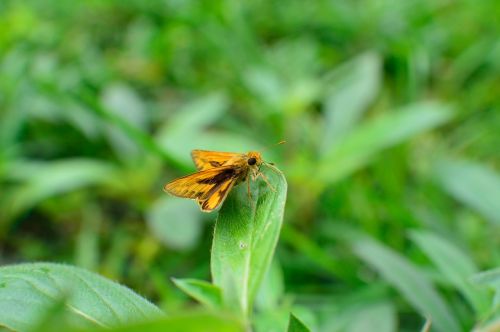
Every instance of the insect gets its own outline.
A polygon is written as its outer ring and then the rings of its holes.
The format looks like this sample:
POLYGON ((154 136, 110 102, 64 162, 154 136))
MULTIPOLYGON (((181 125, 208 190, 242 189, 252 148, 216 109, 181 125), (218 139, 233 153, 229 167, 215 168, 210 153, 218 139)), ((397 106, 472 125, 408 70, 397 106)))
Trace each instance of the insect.
POLYGON ((243 153, 222 152, 199 150, 192 150, 191 155, 198 171, 194 173, 174 180, 168 183, 163 187, 165 191, 175 196, 196 200, 200 208, 204 212, 210 212, 219 207, 225 200, 228 194, 234 186, 246 180, 248 193, 251 198, 250 187, 250 178, 255 181, 260 177, 267 183, 271 190, 275 191, 274 187, 270 184, 267 178, 260 170, 261 166, 267 164, 262 158, 261 153, 254 151, 243 153))

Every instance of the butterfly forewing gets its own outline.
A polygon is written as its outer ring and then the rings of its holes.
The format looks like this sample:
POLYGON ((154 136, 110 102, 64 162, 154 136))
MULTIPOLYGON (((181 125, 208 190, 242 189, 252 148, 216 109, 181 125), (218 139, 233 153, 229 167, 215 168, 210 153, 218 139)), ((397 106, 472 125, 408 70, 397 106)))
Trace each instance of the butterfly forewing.
POLYGON ((198 204, 203 211, 209 212, 215 209, 221 205, 224 201, 234 185, 237 179, 232 179, 234 180, 229 180, 224 182, 218 186, 217 190, 215 191, 204 200, 198 200, 198 204))
POLYGON ((240 155, 239 153, 225 152, 208 151, 202 150, 193 150, 191 153, 192 158, 198 170, 202 171, 203 170, 220 167, 228 165, 228 161, 240 155))

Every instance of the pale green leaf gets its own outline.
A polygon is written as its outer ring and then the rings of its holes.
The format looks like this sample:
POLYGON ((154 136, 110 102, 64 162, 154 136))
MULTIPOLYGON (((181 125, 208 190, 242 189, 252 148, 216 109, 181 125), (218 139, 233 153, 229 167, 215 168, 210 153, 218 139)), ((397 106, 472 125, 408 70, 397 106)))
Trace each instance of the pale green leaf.
POLYGON ((4 211, 9 217, 13 217, 33 207, 45 199, 57 195, 61 194, 84 187, 100 183, 106 183, 113 174, 116 169, 108 163, 100 161, 87 159, 70 159, 66 160, 43 163, 29 163, 25 162, 18 164, 9 165, 8 174, 9 177, 16 178, 24 182, 20 185, 10 192, 8 210, 4 211))
POLYGON ((500 176, 490 169, 480 164, 468 161, 447 159, 438 162, 435 169, 435 175, 438 182, 442 188, 456 199, 475 210, 482 215, 489 221, 497 225, 500 225, 500 176))
POLYGON ((152 234, 166 246, 173 249, 180 250, 188 250, 194 247, 197 243, 202 231, 202 223, 200 211, 197 205, 193 201, 180 199, 165 195, 153 203, 147 215, 147 222, 152 234))
POLYGON ((358 310, 356 311, 345 330, 347 332, 363 332, 367 331, 388 332, 395 332, 397 329, 396 313, 393 304, 386 302, 381 302, 379 303, 372 303, 363 306, 358 310))
POLYGON ((321 183, 329 183, 337 181, 366 165, 370 160, 384 149, 400 144, 418 134, 439 126, 452 117, 450 109, 438 103, 422 102, 402 109, 386 113, 372 120, 362 124, 348 134, 335 141, 320 160, 318 178, 321 183))
POLYGON ((368 238, 364 238, 356 241, 353 245, 355 252, 364 260, 371 265, 382 275, 385 280, 396 288, 416 310, 420 312, 422 316, 432 318, 433 323, 439 331, 448 332, 460 331, 461 329, 458 323, 446 303, 423 273, 409 261, 399 254, 388 248, 368 238))
POLYGON ((377 95, 380 88, 381 76, 381 57, 376 53, 364 53, 338 68, 331 74, 333 82, 327 92, 328 94, 325 107, 325 135, 323 140, 322 151, 326 151, 332 144, 335 139, 349 132, 374 100, 377 95))
POLYGON ((450 242, 442 237, 432 233, 424 231, 415 231, 411 233, 413 239, 432 261, 443 275, 447 279, 459 290, 460 290, 479 314, 483 313, 487 310, 489 300, 486 294, 469 281, 472 275, 477 274, 477 268, 471 258, 450 242))

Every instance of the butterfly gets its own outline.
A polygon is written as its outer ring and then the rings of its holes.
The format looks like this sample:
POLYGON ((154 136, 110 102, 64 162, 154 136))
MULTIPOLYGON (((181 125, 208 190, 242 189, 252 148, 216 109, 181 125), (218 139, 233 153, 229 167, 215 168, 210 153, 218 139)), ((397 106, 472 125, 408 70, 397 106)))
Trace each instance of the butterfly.
POLYGON ((191 155, 198 171, 197 172, 174 180, 168 183, 164 187, 164 191, 176 196, 196 200, 202 212, 210 212, 217 208, 222 204, 233 187, 238 184, 246 180, 248 193, 251 198, 250 187, 250 178, 255 181, 260 177, 264 180, 273 191, 275 190, 266 177, 260 170, 261 165, 267 164, 262 158, 261 153, 256 151, 252 151, 245 153, 221 152, 201 150, 192 150, 191 155))

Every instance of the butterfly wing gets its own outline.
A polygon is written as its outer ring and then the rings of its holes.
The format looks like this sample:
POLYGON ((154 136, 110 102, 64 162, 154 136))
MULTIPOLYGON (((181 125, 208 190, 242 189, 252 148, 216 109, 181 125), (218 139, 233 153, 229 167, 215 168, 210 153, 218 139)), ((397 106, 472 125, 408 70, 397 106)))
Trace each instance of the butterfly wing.
MULTIPOLYGON (((232 186, 241 175, 241 169, 231 166, 225 166, 223 167, 213 168, 182 177, 168 183, 164 186, 164 190, 169 193, 176 196, 193 199, 200 201, 205 201, 213 197, 214 201, 216 196, 217 198, 219 190, 224 190, 224 196, 219 204, 223 201, 223 199, 232 186)), ((212 210, 207 210, 202 208, 202 210, 210 211, 212 210)))
POLYGON ((192 150, 191 155, 194 162, 196 166, 199 171, 205 170, 218 167, 226 166, 228 161, 236 156, 240 155, 239 153, 225 152, 221 152, 201 150, 192 150))
POLYGON ((205 200, 198 200, 198 203, 202 211, 206 212, 210 212, 219 207, 224 201, 234 185, 237 181, 233 180, 231 181, 227 181, 222 183, 218 186, 213 191, 205 200))

